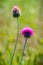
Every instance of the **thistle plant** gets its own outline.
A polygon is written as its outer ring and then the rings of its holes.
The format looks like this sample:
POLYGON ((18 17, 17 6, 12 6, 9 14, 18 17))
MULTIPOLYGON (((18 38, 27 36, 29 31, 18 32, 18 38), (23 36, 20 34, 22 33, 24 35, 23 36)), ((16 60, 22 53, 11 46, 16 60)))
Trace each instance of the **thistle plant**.
POLYGON ((17 27, 18 25, 17 29, 17 33, 16 42, 14 48, 11 59, 10 64, 11 65, 12 65, 13 59, 15 55, 17 43, 18 42, 19 30, 19 24, 18 17, 20 16, 21 12, 20 8, 18 6, 14 6, 12 10, 13 16, 14 17, 17 19, 17 27))
POLYGON ((22 36, 23 35, 25 39, 24 46, 22 52, 20 59, 20 64, 18 65, 22 65, 22 61, 24 53, 24 52, 26 45, 28 38, 30 38, 34 33, 32 29, 28 27, 27 28, 23 28, 21 32, 22 32, 22 36))

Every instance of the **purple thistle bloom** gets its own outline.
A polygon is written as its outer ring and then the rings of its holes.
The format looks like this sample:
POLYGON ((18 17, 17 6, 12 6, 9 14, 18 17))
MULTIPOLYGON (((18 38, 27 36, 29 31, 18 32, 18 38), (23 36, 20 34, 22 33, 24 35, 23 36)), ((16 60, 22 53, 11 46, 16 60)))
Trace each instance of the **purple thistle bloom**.
POLYGON ((12 10, 13 12, 13 16, 15 17, 19 17, 21 15, 21 11, 19 7, 18 6, 14 6, 12 10))
POLYGON ((34 32, 31 28, 27 27, 25 28, 23 28, 22 31, 22 35, 26 38, 27 38, 31 37, 34 33, 34 32))

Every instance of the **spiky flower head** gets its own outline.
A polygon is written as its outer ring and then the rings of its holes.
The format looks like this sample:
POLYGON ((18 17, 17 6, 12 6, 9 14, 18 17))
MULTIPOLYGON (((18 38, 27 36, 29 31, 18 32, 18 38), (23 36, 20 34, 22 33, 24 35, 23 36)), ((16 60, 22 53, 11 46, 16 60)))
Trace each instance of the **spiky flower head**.
POLYGON ((34 33, 33 29, 32 29, 28 27, 24 28, 22 30, 22 35, 26 38, 30 38, 34 33))
POLYGON ((13 17, 19 17, 21 14, 21 10, 18 6, 14 6, 12 9, 13 15, 13 17))

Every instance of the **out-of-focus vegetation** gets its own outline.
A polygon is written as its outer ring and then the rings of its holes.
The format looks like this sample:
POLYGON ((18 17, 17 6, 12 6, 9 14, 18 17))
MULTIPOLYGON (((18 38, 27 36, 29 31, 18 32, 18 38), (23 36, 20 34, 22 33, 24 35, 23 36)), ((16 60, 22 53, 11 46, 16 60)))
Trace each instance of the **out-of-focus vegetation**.
POLYGON ((33 28, 34 32, 34 36, 29 39, 25 50, 24 53, 23 61, 23 65, 43 65, 43 0, 0 0, 0 65, 10 65, 10 63, 12 52, 14 48, 14 46, 16 39, 17 25, 16 19, 14 18, 13 17, 11 11, 12 7, 15 5, 19 6, 21 9, 21 15, 19 19, 20 26, 20 30, 19 39, 16 52, 15 57, 13 61, 13 65, 19 65, 19 63, 20 57, 24 42, 24 39, 21 35, 21 29, 28 26, 32 28, 33 28))

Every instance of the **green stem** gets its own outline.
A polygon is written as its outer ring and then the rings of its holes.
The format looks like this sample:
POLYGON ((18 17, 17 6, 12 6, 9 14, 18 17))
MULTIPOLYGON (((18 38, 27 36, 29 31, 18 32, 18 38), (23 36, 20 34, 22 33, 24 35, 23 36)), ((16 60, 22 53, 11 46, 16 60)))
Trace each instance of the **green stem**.
POLYGON ((22 61, 24 53, 25 48, 26 46, 27 38, 26 38, 24 43, 24 47, 22 53, 20 60, 20 64, 18 65, 22 65, 22 61))
POLYGON ((18 40, 19 30, 19 22, 17 17, 17 25, 18 25, 17 29, 17 33, 16 42, 14 48, 14 49, 11 60, 10 65, 12 65, 13 60, 16 50, 18 40))

